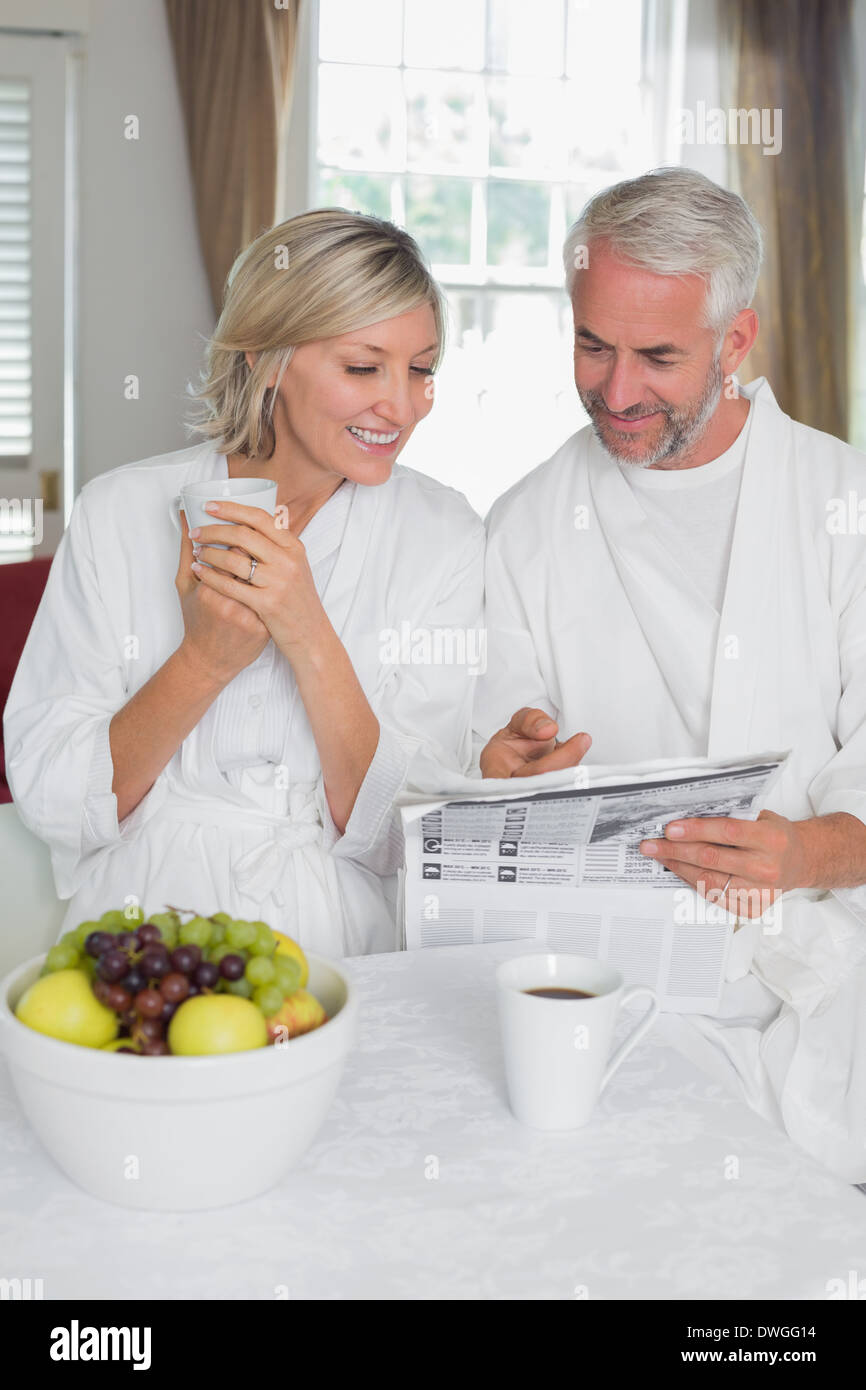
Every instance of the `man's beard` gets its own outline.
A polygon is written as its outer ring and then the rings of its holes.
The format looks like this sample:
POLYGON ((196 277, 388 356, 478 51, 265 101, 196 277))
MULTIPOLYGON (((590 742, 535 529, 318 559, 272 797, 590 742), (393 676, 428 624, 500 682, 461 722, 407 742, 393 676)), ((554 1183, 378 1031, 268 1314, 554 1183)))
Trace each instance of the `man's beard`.
POLYGON ((624 419, 637 419, 657 411, 665 417, 661 434, 654 446, 644 456, 637 456, 630 450, 628 437, 624 437, 621 443, 604 435, 600 422, 608 415, 601 393, 577 388, 579 397, 590 418, 596 438, 611 458, 643 468, 647 468, 665 460, 687 457, 703 435, 716 409, 723 389, 724 377, 720 364, 720 354, 716 354, 710 367, 700 396, 696 401, 681 409, 660 402, 649 407, 640 404, 620 413, 624 419))

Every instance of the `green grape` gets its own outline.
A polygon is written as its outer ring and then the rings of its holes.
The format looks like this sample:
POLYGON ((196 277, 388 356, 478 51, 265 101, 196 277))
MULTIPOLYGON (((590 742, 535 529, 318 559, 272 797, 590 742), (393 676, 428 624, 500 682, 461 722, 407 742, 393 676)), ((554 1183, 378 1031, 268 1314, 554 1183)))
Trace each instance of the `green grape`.
POLYGON ((245 969, 245 977, 255 986, 264 986, 272 984, 276 977, 276 971, 273 962, 263 956, 253 956, 247 963, 245 969))
POLYGON ((235 920, 226 925, 226 940, 234 949, 247 949, 257 937, 256 929, 252 923, 242 920, 235 920))
POLYGON ((241 996, 248 999, 252 997, 253 993, 253 988, 249 981, 242 977, 234 981, 226 981, 226 992, 241 996))
POLYGON ((221 944, 225 941, 226 927, 222 922, 216 922, 211 918, 211 932, 209 944, 212 947, 221 944))
POLYGON ((45 965, 49 972, 75 968, 79 962, 79 952, 72 945, 61 942, 48 950, 45 965))
POLYGON ((173 909, 162 913, 152 914, 149 919, 154 924, 162 928, 173 928, 177 930, 180 924, 180 917, 173 909))
POLYGON ((124 926, 126 930, 134 931, 136 927, 142 925, 146 919, 143 909, 140 905, 134 904, 128 904, 123 911, 124 926))
POLYGON ((250 924, 256 929, 256 937, 249 947, 251 954, 255 956, 266 957, 273 955, 276 948, 276 938, 265 922, 254 922, 250 924))
POLYGON ((75 930, 73 934, 76 940, 77 947, 80 951, 84 949, 84 944, 87 937, 92 932, 98 930, 103 930, 106 928, 100 922, 89 920, 81 923, 75 930))
POLYGON ((210 915, 210 920, 224 927, 228 926, 232 919, 230 915, 224 912, 218 912, 210 915))
POLYGON ((97 925, 98 929, 111 932, 115 932, 129 929, 127 921, 122 910, 108 910, 102 914, 97 925))
POLYGON ((184 944, 195 944, 203 949, 210 943, 213 927, 209 919, 200 916, 196 916, 181 925, 178 933, 179 943, 184 944))
POLYGON ((95 958, 86 953, 79 958, 79 963, 78 968, 82 969, 87 976, 91 979, 95 978, 98 962, 95 958))
POLYGON ((227 943, 222 943, 211 948, 208 952, 208 959, 215 964, 219 964, 222 959, 227 955, 239 954, 236 950, 227 943))
POLYGON ((283 1002, 282 992, 275 985, 265 985, 256 989, 253 994, 253 1001, 266 1017, 271 1017, 279 1011, 283 1002))
POLYGON ((152 914, 149 919, 153 924, 160 928, 163 942, 169 950, 173 950, 178 944, 178 935, 180 920, 176 913, 172 911, 162 913, 152 914))
POLYGON ((275 984, 282 991, 283 995, 291 994, 299 987, 302 970, 300 963, 296 958, 279 955, 274 958, 273 963, 275 974, 275 984))
POLYGON ((62 933, 58 944, 69 945, 79 954, 82 948, 79 944, 77 931, 73 930, 62 933))

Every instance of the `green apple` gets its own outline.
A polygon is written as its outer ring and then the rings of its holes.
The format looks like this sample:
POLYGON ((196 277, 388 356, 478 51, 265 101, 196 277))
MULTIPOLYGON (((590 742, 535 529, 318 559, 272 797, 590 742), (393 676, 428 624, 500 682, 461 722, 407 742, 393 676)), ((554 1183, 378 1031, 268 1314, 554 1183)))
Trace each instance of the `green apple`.
POLYGON ((101 1048, 117 1036, 120 1023, 115 1013, 100 1002, 93 993, 90 982, 83 971, 76 969, 58 970, 38 978, 22 996, 15 1011, 18 1020, 38 1032, 63 1041, 93 1048, 101 1048))
POLYGON ((171 1020, 168 1031, 168 1043, 172 1054, 188 1056, 220 1054, 245 1051, 265 1046, 268 1041, 267 1027, 261 1011, 249 1000, 234 994, 205 994, 193 997, 180 1005, 171 1020))

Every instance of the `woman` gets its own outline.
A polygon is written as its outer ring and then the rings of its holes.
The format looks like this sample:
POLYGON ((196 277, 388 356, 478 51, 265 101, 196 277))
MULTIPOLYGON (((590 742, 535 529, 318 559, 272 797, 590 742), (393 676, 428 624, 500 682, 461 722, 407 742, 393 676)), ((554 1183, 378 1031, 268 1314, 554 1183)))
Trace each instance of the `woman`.
POLYGON ((88 482, 76 500, 4 712, 9 784, 23 821, 50 846, 58 894, 70 901, 63 928, 137 900, 150 913, 171 905, 265 921, 318 952, 353 955, 396 948, 395 879, 403 848, 393 798, 403 788, 436 783, 437 770, 469 767, 472 678, 466 666, 403 663, 393 632, 475 628, 481 617, 483 527, 461 494, 394 463, 432 404, 432 377, 444 343, 442 298, 410 236, 385 221, 322 208, 267 230, 240 255, 232 270, 198 394, 208 443, 117 468, 88 482), (277 515, 225 501, 198 535, 178 537, 169 512, 183 484, 227 477, 272 479, 277 485, 277 515))

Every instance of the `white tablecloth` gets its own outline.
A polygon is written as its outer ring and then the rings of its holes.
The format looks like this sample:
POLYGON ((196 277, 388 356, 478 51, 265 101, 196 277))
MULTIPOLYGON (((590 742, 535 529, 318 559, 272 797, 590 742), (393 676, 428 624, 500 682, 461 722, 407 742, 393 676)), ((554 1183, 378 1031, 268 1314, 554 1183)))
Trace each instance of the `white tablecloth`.
POLYGON ((42 1278, 45 1298, 215 1299, 404 1298, 440 1299, 827 1298, 829 1281, 866 1276, 866 1197, 825 1171, 652 1032, 622 1065, 585 1130, 547 1135, 521 1127, 506 1107, 493 978, 496 962, 528 948, 522 944, 434 949, 347 961, 363 993, 360 1036, 325 1127, 300 1167, 264 1198, 219 1211, 186 1215, 135 1212, 104 1205, 81 1192, 56 1169, 22 1119, 4 1069, 0 1091, 0 1277, 42 1278))

